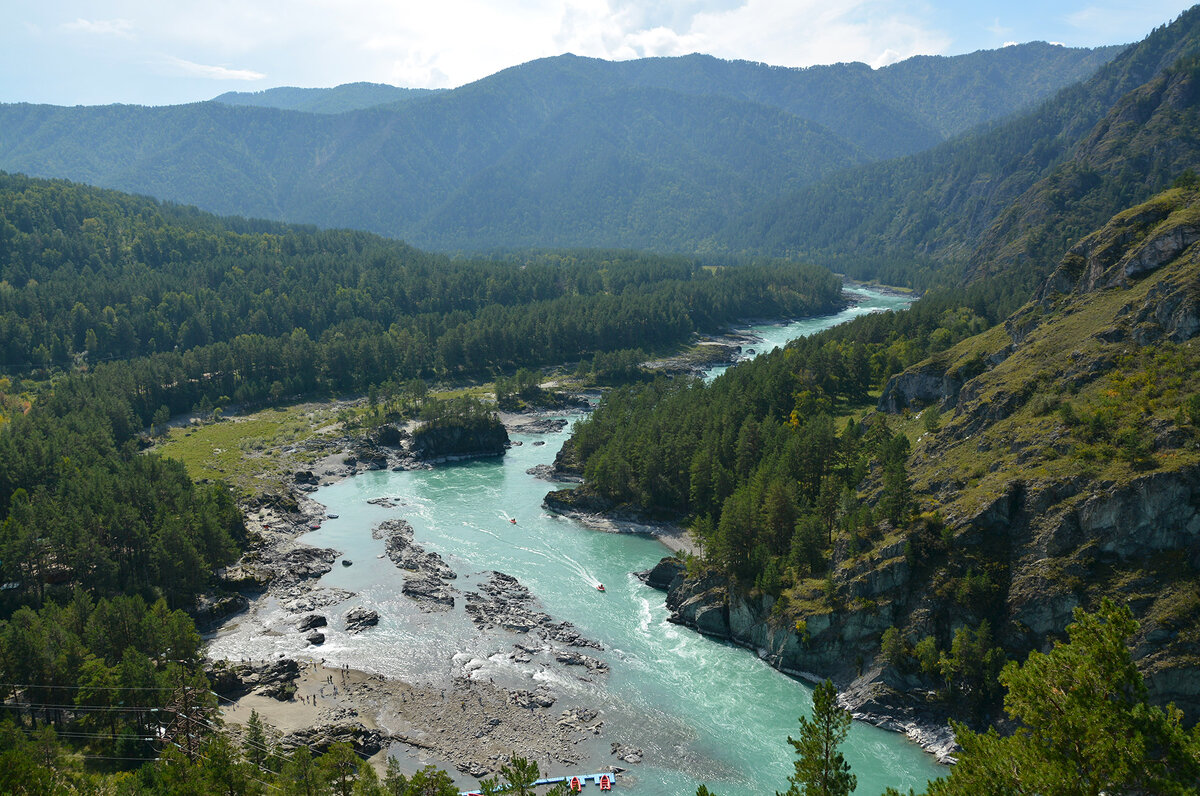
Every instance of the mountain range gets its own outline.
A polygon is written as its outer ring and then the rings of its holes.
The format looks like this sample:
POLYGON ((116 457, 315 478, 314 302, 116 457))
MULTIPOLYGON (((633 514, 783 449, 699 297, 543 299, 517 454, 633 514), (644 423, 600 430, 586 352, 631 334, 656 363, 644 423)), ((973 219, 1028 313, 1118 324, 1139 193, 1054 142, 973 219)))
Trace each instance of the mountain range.
POLYGON ((1197 164, 1195 66, 1200 47, 1200 9, 1193 8, 1117 56, 1086 81, 1068 87, 1029 112, 972 131, 924 152, 847 171, 798 190, 731 222, 716 238, 735 248, 754 248, 796 254, 865 274, 910 279, 912 262, 925 262, 933 274, 925 284, 955 284, 988 274, 1011 273, 1027 294, 1074 241, 1089 233, 1117 212, 1166 188, 1181 171, 1197 164))
POLYGON ((795 69, 697 55, 612 62, 566 55, 522 64, 452 91, 418 92, 362 83, 321 90, 284 88, 253 94, 225 94, 210 102, 153 108, 121 105, 71 108, 21 104, 0 106, 0 168, 36 176, 61 177, 199 206, 212 212, 365 229, 442 250, 486 250, 510 247, 581 245, 637 247, 681 251, 729 249, 729 221, 755 215, 767 203, 850 167, 926 150, 950 137, 1031 106, 1092 73, 1121 48, 1077 49, 1034 43, 952 57, 916 57, 879 70, 857 63, 795 69))

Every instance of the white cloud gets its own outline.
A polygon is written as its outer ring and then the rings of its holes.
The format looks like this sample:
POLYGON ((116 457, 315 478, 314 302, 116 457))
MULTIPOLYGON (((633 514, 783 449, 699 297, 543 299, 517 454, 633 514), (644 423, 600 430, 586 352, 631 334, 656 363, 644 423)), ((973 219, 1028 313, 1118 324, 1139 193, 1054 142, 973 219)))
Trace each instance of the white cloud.
POLYGON ((948 37, 881 0, 846 0, 834 3, 823 0, 688 0, 675 4, 655 4, 625 0, 578 0, 568 5, 555 40, 561 50, 603 58, 616 59, 704 52, 726 58, 754 60, 791 67, 854 60, 880 66, 920 53, 942 53, 949 45, 948 37))
POLYGON ((97 35, 110 35, 125 38, 133 38, 133 25, 129 20, 123 19, 99 20, 90 20, 78 18, 72 22, 63 23, 62 27, 67 30, 97 35))
POLYGON ((168 57, 167 62, 189 76, 220 80, 254 81, 264 79, 267 75, 252 70, 242 69, 231 69, 221 66, 201 64, 174 57, 168 57))
MULTIPOLYGON (((704 52, 720 57, 795 66, 856 60, 878 67, 919 53, 944 54, 951 43, 927 0, 689 0, 335 0, 111 0, 112 19, 90 20, 84 0, 66 0, 70 13, 61 12, 51 25, 74 36, 89 34, 103 49, 89 53, 93 67, 102 64, 120 76, 108 80, 129 92, 146 77, 136 72, 149 61, 167 67, 166 73, 225 80, 261 80, 268 72, 279 85, 326 86, 361 80, 431 88, 457 86, 534 59, 567 52, 614 60, 704 52), (232 67, 252 62, 255 70, 232 67)), ((170 89, 163 87, 155 97, 169 96, 170 89)))
POLYGON ((880 66, 917 54, 943 53, 950 43, 948 37, 883 0, 849 0, 833 3, 822 0, 749 0, 739 8, 731 11, 699 15, 693 22, 692 31, 703 38, 704 51, 723 57, 749 59, 790 66, 806 66, 847 61, 859 61, 880 66))

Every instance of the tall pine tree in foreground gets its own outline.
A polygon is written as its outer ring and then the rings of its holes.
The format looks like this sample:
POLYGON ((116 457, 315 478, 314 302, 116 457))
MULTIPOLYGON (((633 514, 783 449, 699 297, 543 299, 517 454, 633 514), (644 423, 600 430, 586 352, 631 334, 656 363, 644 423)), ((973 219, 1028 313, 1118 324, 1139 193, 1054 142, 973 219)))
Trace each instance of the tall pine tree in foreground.
POLYGON ((1070 642, 1057 644, 1049 653, 1032 652, 1023 665, 1007 664, 999 679, 1006 688, 1005 711, 1022 725, 1012 735, 1000 737, 993 729, 980 735, 957 723, 954 730, 963 750, 949 777, 931 783, 927 796, 986 796, 990 794, 1038 794, 1042 796, 1091 796, 1123 794, 1190 795, 1200 794, 1200 729, 1184 730, 1180 711, 1172 706, 1162 708, 1149 705, 1146 684, 1132 660, 1129 642, 1139 628, 1129 608, 1104 600, 1095 615, 1076 609, 1074 623, 1067 627, 1070 642))
POLYGON ((794 763, 795 773, 788 779, 792 786, 781 796, 846 796, 856 789, 857 779, 850 771, 850 767, 838 749, 848 732, 852 719, 850 714, 836 704, 836 690, 831 680, 827 680, 816 688, 813 694, 813 715, 811 720, 801 717, 799 739, 787 738, 799 757, 794 763))

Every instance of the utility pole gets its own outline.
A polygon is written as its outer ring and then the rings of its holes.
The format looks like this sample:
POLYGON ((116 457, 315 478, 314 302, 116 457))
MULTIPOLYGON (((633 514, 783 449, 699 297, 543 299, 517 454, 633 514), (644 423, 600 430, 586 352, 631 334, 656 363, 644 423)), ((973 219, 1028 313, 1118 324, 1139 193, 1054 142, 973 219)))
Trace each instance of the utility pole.
POLYGON ((185 669, 180 665, 179 682, 172 694, 170 703, 166 709, 173 717, 161 736, 163 746, 173 745, 182 750, 190 762, 194 762, 199 754, 201 739, 207 723, 207 713, 209 709, 203 702, 201 690, 185 681, 185 669))

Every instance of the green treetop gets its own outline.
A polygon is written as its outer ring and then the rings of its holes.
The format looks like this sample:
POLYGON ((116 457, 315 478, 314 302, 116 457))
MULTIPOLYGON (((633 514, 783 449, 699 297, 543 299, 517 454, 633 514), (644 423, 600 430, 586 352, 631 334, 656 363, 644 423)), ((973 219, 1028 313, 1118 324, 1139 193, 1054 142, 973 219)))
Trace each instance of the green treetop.
POLYGON ((813 696, 813 715, 811 720, 800 717, 800 739, 787 738, 799 757, 794 763, 795 772, 789 779, 791 786, 783 796, 844 796, 853 792, 857 785, 857 779, 838 748, 847 735, 852 720, 850 714, 836 704, 836 690, 830 679, 816 687, 813 696))

